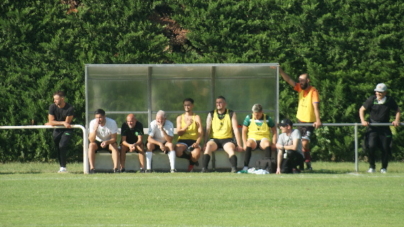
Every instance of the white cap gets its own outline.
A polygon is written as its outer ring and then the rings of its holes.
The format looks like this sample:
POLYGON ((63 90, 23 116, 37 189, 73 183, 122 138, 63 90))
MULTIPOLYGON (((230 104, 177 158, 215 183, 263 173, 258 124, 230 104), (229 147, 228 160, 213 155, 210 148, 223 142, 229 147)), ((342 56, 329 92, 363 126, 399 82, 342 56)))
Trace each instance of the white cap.
POLYGON ((374 91, 379 92, 383 92, 387 91, 387 87, 384 83, 381 83, 377 84, 375 89, 374 90, 374 91))

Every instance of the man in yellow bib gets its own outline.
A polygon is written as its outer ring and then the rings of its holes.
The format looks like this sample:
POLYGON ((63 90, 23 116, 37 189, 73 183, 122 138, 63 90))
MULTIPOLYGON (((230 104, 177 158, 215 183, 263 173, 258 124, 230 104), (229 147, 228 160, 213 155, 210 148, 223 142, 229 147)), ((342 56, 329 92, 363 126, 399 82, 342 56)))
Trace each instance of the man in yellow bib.
POLYGON ((223 96, 219 96, 216 100, 216 109, 210 112, 207 117, 206 125, 205 144, 204 148, 203 165, 201 172, 207 172, 212 152, 213 152, 222 147, 227 154, 228 154, 231 165, 231 172, 236 174, 237 170, 237 157, 235 154, 236 151, 242 151, 242 147, 241 140, 238 128, 237 120, 235 112, 226 108, 226 100, 223 96), (234 142, 233 137, 233 133, 236 139, 236 145, 234 142))
POLYGON ((271 154, 271 144, 276 144, 277 138, 277 131, 276 126, 272 119, 267 115, 263 113, 263 107, 259 104, 254 104, 252 108, 252 115, 247 115, 243 123, 242 136, 243 143, 245 152, 244 167, 242 172, 247 172, 249 163, 250 162, 252 150, 254 150, 259 147, 261 149, 265 151, 264 155, 265 159, 269 159, 271 154))
POLYGON ((191 172, 193 171, 194 165, 199 165, 198 160, 200 156, 201 152, 200 142, 201 142, 203 135, 203 131, 200 116, 193 113, 194 101, 192 98, 186 98, 183 102, 185 113, 178 116, 176 120, 177 124, 177 134, 179 135, 177 143, 175 149, 177 157, 189 159, 189 163, 188 171, 191 172))
POLYGON ((316 88, 312 87, 310 84, 310 79, 307 73, 299 75, 299 83, 296 82, 287 74, 279 67, 279 71, 283 79, 293 87, 295 91, 297 91, 299 95, 298 109, 296 117, 299 123, 313 123, 313 126, 306 126, 298 128, 301 134, 302 138, 303 154, 304 154, 305 162, 307 167, 306 170, 312 170, 311 163, 311 158, 309 146, 311 133, 316 129, 321 126, 320 114, 319 107, 319 94, 316 88))

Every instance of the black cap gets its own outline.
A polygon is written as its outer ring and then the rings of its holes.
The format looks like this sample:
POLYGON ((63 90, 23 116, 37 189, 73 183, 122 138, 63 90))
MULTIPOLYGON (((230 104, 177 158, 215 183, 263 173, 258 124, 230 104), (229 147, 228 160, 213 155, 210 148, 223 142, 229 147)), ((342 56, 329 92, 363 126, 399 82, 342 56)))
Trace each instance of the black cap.
POLYGON ((290 125, 292 127, 293 126, 293 122, 289 119, 284 119, 277 125, 284 127, 288 125, 290 125))

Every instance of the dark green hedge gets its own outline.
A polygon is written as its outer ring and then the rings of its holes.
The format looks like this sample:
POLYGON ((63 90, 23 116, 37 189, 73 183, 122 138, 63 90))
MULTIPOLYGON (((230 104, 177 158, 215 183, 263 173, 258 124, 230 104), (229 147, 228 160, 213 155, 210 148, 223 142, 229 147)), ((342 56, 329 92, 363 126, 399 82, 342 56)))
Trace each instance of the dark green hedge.
MULTIPOLYGON (((399 1, 385 0, 320 1, 274 0, 237 1, 233 0, 218 0, 214 1, 190 0, 145 1, 141 0, 79 1, 21 1, 3 0, 0 5, 0 125, 13 125, 42 124, 46 122, 48 105, 52 102, 52 92, 61 89, 67 91, 68 101, 77 108, 75 123, 84 125, 84 63, 120 64, 155 63, 243 63, 279 62, 286 72, 296 77, 305 71, 311 74, 312 84, 319 89, 321 96, 321 115, 323 122, 359 122, 358 110, 362 103, 372 92, 377 83, 384 82, 389 86, 390 92, 402 107, 403 85, 404 4, 399 1)), ((0 135, 0 161, 46 161, 54 158, 50 130, 1 130, 0 135)), ((317 138, 313 143, 313 156, 317 160, 353 161, 353 127, 324 127, 316 132, 317 138)), ((297 96, 287 84, 281 81, 281 116, 295 118, 297 96)), ((396 133, 393 148, 393 157, 397 160, 404 160, 404 143, 401 139, 403 133, 400 127, 396 133)), ((82 141, 79 129, 71 150, 72 160, 81 160, 82 141)))

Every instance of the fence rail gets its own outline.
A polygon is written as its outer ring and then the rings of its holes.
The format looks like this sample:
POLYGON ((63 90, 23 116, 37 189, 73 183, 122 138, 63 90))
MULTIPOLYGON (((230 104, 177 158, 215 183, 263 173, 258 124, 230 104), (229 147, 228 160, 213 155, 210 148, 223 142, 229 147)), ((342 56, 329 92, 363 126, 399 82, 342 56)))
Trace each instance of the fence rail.
MULTIPOLYGON (((361 123, 323 123, 322 126, 329 126, 334 127, 349 126, 354 127, 355 145, 355 171, 357 172, 359 171, 358 154, 358 125, 363 127, 361 123)), ((89 172, 88 149, 87 129, 81 125, 72 125, 72 128, 78 128, 82 130, 83 134, 83 172, 88 175, 89 172)), ((0 129, 45 129, 66 128, 63 126, 54 126, 34 125, 28 126, 0 126, 0 129)), ((369 126, 391 126, 391 123, 370 123, 369 126)), ((312 126, 312 123, 295 123, 294 126, 312 126)), ((404 124, 400 123, 402 127, 404 124)))
MULTIPOLYGON (((88 136, 87 130, 84 126, 80 125, 71 125, 72 129, 73 128, 81 129, 83 133, 83 171, 84 173, 88 173, 89 171, 88 158, 87 153, 88 155, 87 149, 88 151, 88 141, 87 134, 88 136)), ((37 125, 31 125, 29 126, 0 126, 0 129, 49 129, 62 128, 66 128, 63 126, 57 126, 37 125)))

